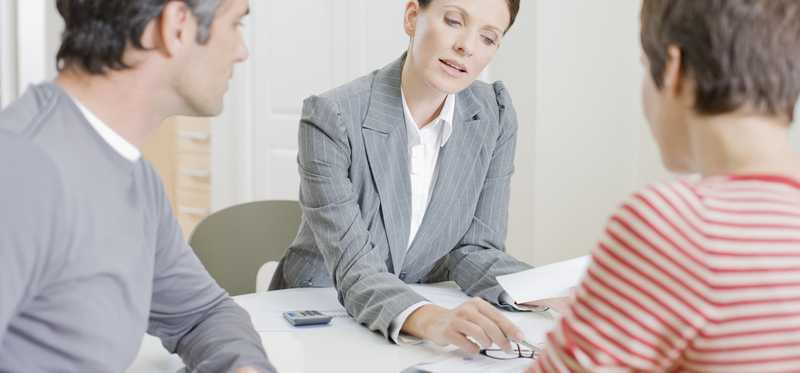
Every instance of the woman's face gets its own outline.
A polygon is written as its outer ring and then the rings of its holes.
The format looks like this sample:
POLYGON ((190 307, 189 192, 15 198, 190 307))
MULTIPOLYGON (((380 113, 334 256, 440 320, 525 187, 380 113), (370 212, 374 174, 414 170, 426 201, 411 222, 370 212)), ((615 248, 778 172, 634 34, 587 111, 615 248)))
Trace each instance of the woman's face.
POLYGON ((410 71, 423 79, 429 87, 448 94, 461 91, 472 83, 491 61, 499 47, 504 31, 508 28, 510 21, 510 13, 506 0, 434 0, 424 9, 420 8, 418 3, 413 0, 406 5, 405 26, 406 33, 412 38, 408 59, 410 71))

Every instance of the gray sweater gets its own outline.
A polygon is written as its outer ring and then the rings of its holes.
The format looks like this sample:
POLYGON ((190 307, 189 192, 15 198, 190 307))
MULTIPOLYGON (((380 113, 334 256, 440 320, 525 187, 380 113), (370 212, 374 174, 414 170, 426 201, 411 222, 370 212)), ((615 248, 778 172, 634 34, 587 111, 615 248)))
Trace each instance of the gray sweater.
POLYGON ((145 331, 160 338, 168 351, 178 353, 192 372, 224 372, 247 364, 269 372, 273 371, 247 313, 235 304, 209 275, 182 237, 157 173, 147 161, 125 159, 97 134, 67 94, 55 84, 48 83, 33 87, 0 114, 0 372, 121 372, 134 360, 145 331))

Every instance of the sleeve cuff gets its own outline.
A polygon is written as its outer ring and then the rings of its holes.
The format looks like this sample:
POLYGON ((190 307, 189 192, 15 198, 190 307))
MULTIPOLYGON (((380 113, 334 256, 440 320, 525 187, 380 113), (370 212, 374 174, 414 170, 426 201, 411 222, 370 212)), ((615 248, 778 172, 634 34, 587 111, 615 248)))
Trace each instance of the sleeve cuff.
POLYGON ((389 327, 389 332, 391 340, 395 343, 414 344, 419 343, 423 340, 409 335, 400 336, 400 332, 407 318, 416 310, 423 306, 431 303, 427 301, 421 301, 409 307, 393 319, 389 327))

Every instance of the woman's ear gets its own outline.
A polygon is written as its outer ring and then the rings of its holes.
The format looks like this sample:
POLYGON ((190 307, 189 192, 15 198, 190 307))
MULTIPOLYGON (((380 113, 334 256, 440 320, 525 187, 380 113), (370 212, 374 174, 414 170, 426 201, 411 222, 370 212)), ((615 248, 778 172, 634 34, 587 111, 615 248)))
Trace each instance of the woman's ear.
POLYGON ((420 6, 417 0, 411 0, 406 3, 404 18, 404 29, 407 35, 412 38, 415 36, 417 19, 419 15, 420 10, 420 6))
POLYGON ((667 58, 665 64, 663 79, 664 85, 664 93, 686 107, 691 108, 695 107, 696 95, 696 83, 693 77, 687 71, 683 63, 683 55, 681 49, 675 45, 669 45, 667 49, 667 58))
POLYGON ((680 95, 683 88, 685 76, 685 70, 682 64, 682 51, 676 45, 669 45, 667 49, 665 65, 662 79, 665 92, 671 96, 676 97, 680 95))

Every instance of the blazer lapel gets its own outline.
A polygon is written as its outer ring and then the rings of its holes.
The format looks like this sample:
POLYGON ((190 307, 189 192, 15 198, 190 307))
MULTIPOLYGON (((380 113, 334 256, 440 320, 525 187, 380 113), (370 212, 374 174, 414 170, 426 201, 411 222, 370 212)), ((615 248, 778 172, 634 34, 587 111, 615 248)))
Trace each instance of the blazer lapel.
POLYGON ((368 108, 362 131, 369 165, 379 195, 384 226, 387 235, 394 273, 399 273, 407 250, 410 227, 411 204, 410 199, 411 190, 408 170, 407 139, 400 84, 402 68, 405 58, 404 54, 400 59, 378 71, 374 79, 368 108))
POLYGON ((472 211, 460 211, 460 202, 462 186, 466 184, 473 175, 474 165, 486 141, 488 126, 484 125, 484 119, 480 118, 480 105, 469 88, 457 94, 453 132, 447 143, 440 151, 437 168, 438 173, 429 204, 422 222, 414 241, 408 251, 407 256, 410 266, 417 259, 426 258, 426 254, 435 255, 433 251, 436 239, 448 233, 441 226, 451 220, 447 217, 454 214, 472 214, 472 211))

